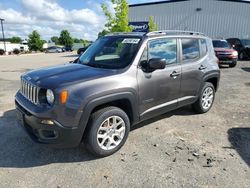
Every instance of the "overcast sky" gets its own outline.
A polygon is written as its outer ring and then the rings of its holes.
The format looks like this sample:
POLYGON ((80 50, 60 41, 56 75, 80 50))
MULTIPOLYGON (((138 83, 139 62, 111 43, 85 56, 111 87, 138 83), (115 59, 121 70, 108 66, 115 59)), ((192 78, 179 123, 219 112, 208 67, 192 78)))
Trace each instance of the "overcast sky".
MULTIPOLYGON (((82 38, 92 40, 96 38, 98 32, 102 30, 105 22, 105 18, 103 14, 101 9, 100 4, 104 2, 108 3, 111 1, 105 0, 38 0, 0 0, 0 18, 5 19, 4 26, 6 37, 19 36, 23 38, 27 38, 27 35, 33 30, 37 30, 41 34, 42 38, 48 40, 52 36, 59 36, 61 29, 68 29, 71 33, 73 37, 82 38)), ((128 0, 130 4, 146 2, 151 2, 154 0, 128 0)), ((1 34, 0 38, 2 38, 1 34)))

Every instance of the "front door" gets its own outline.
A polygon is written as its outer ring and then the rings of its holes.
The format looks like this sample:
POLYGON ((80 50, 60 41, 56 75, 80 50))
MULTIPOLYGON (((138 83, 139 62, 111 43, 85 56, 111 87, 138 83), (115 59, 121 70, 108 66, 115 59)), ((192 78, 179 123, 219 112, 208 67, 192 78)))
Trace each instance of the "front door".
POLYGON ((143 68, 139 66, 137 75, 137 79, 139 88, 139 100, 140 104, 139 108, 140 112, 141 120, 147 119, 171 110, 177 108, 177 101, 179 97, 180 90, 181 70, 181 66, 179 63, 179 57, 177 51, 177 39, 171 38, 162 38, 158 39, 149 40, 146 48, 145 49, 140 62, 145 64, 145 62, 147 63, 149 59, 155 58, 166 59, 166 68, 161 70, 156 70, 152 72, 146 72, 143 68))

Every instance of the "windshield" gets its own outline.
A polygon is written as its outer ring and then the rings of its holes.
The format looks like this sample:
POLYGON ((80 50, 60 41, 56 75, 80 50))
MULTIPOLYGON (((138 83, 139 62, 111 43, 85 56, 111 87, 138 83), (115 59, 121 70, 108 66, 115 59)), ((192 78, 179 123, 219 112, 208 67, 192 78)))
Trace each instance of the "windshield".
POLYGON ((119 69, 124 68, 130 64, 131 64, 133 59, 137 52, 141 39, 136 37, 120 36, 110 36, 108 37, 104 37, 99 39, 95 42, 83 53, 79 59, 79 63, 90 66, 102 68, 113 69, 119 69))
POLYGON ((250 46, 250 39, 242 39, 241 42, 242 40, 242 44, 246 46, 250 46))
POLYGON ((213 41, 213 47, 216 48, 230 48, 229 44, 225 41, 213 41))

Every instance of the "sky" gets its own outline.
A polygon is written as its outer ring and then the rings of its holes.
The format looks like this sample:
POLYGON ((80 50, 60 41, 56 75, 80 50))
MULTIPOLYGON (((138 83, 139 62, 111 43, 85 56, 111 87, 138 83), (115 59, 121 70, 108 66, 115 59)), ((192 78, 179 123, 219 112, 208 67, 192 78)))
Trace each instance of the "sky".
MULTIPOLYGON (((110 0, 0 0, 0 18, 5 19, 4 23, 4 27, 6 38, 15 36, 19 36, 24 39, 34 30, 38 31, 43 39, 48 40, 53 36, 59 36, 61 30, 66 29, 70 31, 72 37, 76 38, 80 38, 90 40, 95 40, 98 32, 102 30, 106 21, 105 17, 100 6, 102 3, 106 3, 111 8, 110 0)), ((128 0, 128 3, 131 4, 149 2, 158 1, 156 0, 128 0)))

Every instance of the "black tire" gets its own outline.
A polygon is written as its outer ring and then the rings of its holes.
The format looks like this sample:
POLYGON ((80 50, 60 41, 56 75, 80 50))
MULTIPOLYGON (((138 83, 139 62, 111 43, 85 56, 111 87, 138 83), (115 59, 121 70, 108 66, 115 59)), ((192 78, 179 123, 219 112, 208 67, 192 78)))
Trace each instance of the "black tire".
POLYGON ((205 113, 209 111, 213 105, 213 104, 215 97, 215 89, 212 83, 208 82, 205 82, 205 83, 200 92, 198 100, 192 105, 193 108, 195 112, 199 113, 200 114, 205 113), (202 104, 202 101, 204 93, 207 88, 211 88, 212 89, 213 97, 212 102, 209 104, 211 104, 209 108, 204 108, 202 104))
POLYGON ((101 157, 105 157, 111 155, 116 152, 123 146, 127 139, 130 129, 130 121, 127 115, 124 111, 119 108, 115 107, 107 107, 94 112, 91 116, 88 125, 88 129, 86 135, 85 133, 84 142, 86 144, 86 148, 93 154, 96 156, 101 157), (123 138, 122 138, 120 143, 112 149, 108 150, 102 149, 98 142, 97 136, 98 132, 98 131, 101 126, 106 119, 113 116, 117 116, 121 118, 124 121, 125 125, 125 132, 123 138))
POLYGON ((233 63, 229 64, 229 68, 230 66, 231 68, 236 66, 237 64, 237 62, 231 62, 233 63))
POLYGON ((240 60, 244 60, 245 59, 245 55, 244 52, 240 52, 238 57, 239 57, 240 60))

